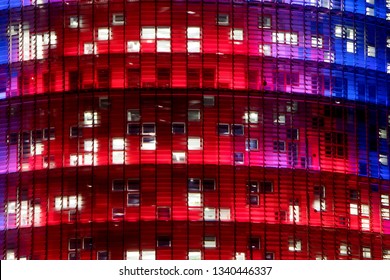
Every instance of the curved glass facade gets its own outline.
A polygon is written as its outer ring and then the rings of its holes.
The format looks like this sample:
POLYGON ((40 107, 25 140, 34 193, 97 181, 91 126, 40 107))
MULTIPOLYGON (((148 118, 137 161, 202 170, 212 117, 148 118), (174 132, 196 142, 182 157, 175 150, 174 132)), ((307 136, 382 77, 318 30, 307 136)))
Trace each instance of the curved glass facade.
POLYGON ((232 0, 210 1, 0 1, 0 205, 3 210, 0 215, 1 245, 4 259, 275 259, 390 259, 389 113, 388 108, 390 61, 390 2, 374 0, 360 1, 248 1, 232 0))

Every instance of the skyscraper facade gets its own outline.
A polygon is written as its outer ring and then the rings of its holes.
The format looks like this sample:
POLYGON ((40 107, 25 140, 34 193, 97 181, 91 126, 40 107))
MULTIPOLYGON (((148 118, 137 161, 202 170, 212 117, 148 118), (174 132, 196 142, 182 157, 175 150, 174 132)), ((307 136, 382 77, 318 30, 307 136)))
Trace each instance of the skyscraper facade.
POLYGON ((209 0, 138 1, 134 0, 0 0, 0 210, 0 254, 3 259, 339 259, 390 259, 390 175, 389 171, 390 79, 390 0, 283 0, 279 1, 209 0))

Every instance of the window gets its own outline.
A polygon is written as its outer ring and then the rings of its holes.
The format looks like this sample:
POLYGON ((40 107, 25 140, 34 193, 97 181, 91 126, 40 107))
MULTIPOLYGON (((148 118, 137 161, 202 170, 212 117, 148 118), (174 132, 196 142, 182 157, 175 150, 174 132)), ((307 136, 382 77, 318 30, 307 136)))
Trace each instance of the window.
POLYGON ((258 116, 258 112, 252 111, 248 112, 245 112, 244 116, 243 117, 243 118, 246 124, 247 123, 258 123, 259 119, 258 116))
POLYGON ((381 215, 382 219, 386 220, 390 220, 390 209, 388 208, 381 208, 381 215))
POLYGON ((374 8, 370 7, 366 7, 366 15, 369 16, 374 16, 375 15, 375 11, 374 8))
POLYGON ((343 30, 342 26, 338 25, 336 26, 335 27, 335 36, 339 38, 341 38, 343 35, 343 30))
POLYGON ((157 207, 157 218, 160 220, 169 220, 171 217, 171 212, 169 207, 157 207))
POLYGON ((299 129, 291 128, 293 129, 287 129, 287 139, 295 140, 299 140, 299 129))
POLYGON ((386 128, 380 128, 379 131, 379 138, 382 139, 387 139, 387 132, 386 128))
POLYGON ((86 111, 88 112, 84 112, 84 126, 89 127, 95 125, 99 123, 98 120, 98 113, 96 112, 86 111))
POLYGON ((326 210, 325 193, 325 186, 321 186, 314 186, 314 202, 313 207, 315 211, 324 211, 326 210))
POLYGON ((256 193, 259 192, 259 185, 258 181, 248 181, 247 184, 248 192, 252 193, 256 193))
POLYGON ((97 260, 108 260, 109 258, 109 256, 108 251, 98 251, 97 254, 97 260))
POLYGON ((188 181, 188 191, 193 191, 191 192, 195 191, 196 192, 201 190, 201 180, 197 178, 189 178, 188 181))
POLYGON ((367 49, 367 56, 370 57, 376 57, 376 48, 373 46, 369 46, 368 44, 367 49))
POLYGON ((112 141, 112 149, 115 150, 124 150, 125 148, 125 140, 122 138, 113 138, 112 141))
POLYGON ((359 199, 360 196, 359 191, 355 190, 349 190, 349 196, 351 200, 355 200, 359 199))
POLYGON ((145 135, 155 135, 156 133, 156 128, 155 123, 144 123, 142 126, 142 134, 145 135))
POLYGON ((273 32, 272 35, 272 42, 274 43, 285 44, 294 45, 298 45, 298 33, 286 32, 273 32))
POLYGON ((85 139, 84 142, 84 151, 87 152, 97 152, 98 150, 98 140, 94 139, 85 139))
POLYGON ((82 249, 82 239, 78 238, 70 238, 68 244, 68 250, 78 250, 82 249))
POLYGON ((199 137, 188 137, 188 150, 198 150, 202 149, 202 139, 199 137))
POLYGON ((138 179, 128 179, 127 183, 128 185, 127 187, 128 191, 135 192, 139 192, 140 190, 140 180, 138 179))
POLYGON ((141 129, 139 124, 128 124, 127 127, 127 134, 132 135, 139 135, 140 133, 140 129, 141 129))
POLYGON ((237 164, 243 164, 244 162, 244 154, 241 152, 235 152, 234 155, 234 163, 237 164))
POLYGON ((172 152, 172 162, 175 163, 185 163, 186 161, 186 153, 184 152, 172 152))
POLYGON ((273 191, 273 182, 269 181, 262 181, 261 183, 260 181, 259 188, 259 192, 262 193, 272 193, 273 191))
POLYGON ((271 28, 272 23, 272 19, 271 16, 259 16, 258 21, 258 27, 261 28, 271 28))
POLYGON ((78 252, 69 252, 68 255, 68 260, 78 260, 80 257, 78 252))
POLYGON ((55 138, 55 128, 53 127, 49 128, 47 128, 43 129, 43 140, 54 140, 55 138))
POLYGON ((200 27, 187 27, 187 38, 190 39, 200 39, 201 37, 200 31, 200 27))
POLYGON ((227 221, 231 220, 231 213, 230 209, 226 208, 222 208, 220 209, 219 210, 219 217, 220 221, 227 221))
POLYGON ((235 259, 236 260, 245 260, 245 253, 241 252, 236 252, 235 259))
POLYGON ((347 136, 345 133, 333 132, 326 132, 325 135, 325 156, 330 157, 343 158, 347 156, 347 136))
POLYGON ((110 106, 111 105, 109 97, 100 97, 99 100, 99 108, 102 109, 108 109, 110 106))
POLYGON ((139 251, 127 251, 126 254, 126 260, 138 260, 140 259, 140 255, 139 251))
POLYGON ((258 139, 247 139, 246 144, 246 149, 247 151, 251 151, 258 150, 258 139))
POLYGON ((210 96, 204 95, 203 98, 203 103, 205 107, 213 107, 215 104, 215 100, 214 96, 210 96))
POLYGON ((141 30, 141 39, 155 39, 156 35, 156 31, 154 27, 142 27, 141 30))
POLYGON ((285 152, 285 142, 283 141, 274 141, 273 144, 273 151, 276 152, 285 152))
POLYGON ((348 53, 355 53, 355 42, 353 41, 347 41, 346 45, 346 49, 348 53))
POLYGON ((213 179, 204 179, 203 182, 203 191, 214 191, 215 189, 215 180, 213 179))
POLYGON ((366 0, 366 3, 374 5, 375 4, 375 0, 366 0))
POLYGON ((188 254, 188 260, 200 260, 202 259, 201 252, 202 251, 189 251, 188 254))
POLYGON ((122 208, 113 208, 112 211, 112 215, 113 219, 120 219, 124 217, 124 209, 122 208))
POLYGON ((386 73, 389 74, 390 74, 390 63, 387 63, 386 68, 386 73))
POLYGON ((216 237, 214 236, 205 236, 204 238, 203 247, 206 248, 216 248, 216 237))
POLYGON ((78 28, 79 26, 79 18, 76 16, 71 16, 69 19, 69 27, 72 28, 78 28))
POLYGON ((204 207, 204 220, 207 221, 215 221, 216 219, 216 209, 214 208, 210 208, 206 207, 205 209, 204 207))
POLYGON ((259 196, 255 194, 250 194, 249 197, 248 204, 253 205, 259 205, 259 196))
POLYGON ((228 25, 229 23, 229 15, 225 14, 218 14, 217 19, 217 24, 220 25, 228 25))
POLYGON ((256 250, 260 249, 260 238, 253 237, 249 239, 249 248, 252 249, 258 249, 256 250))
POLYGON ((244 135, 244 126, 241 124, 232 124, 232 134, 236 136, 240 136, 244 135))
POLYGON ((218 134, 221 135, 228 135, 230 134, 229 125, 230 124, 218 124, 218 134))
POLYGON ((379 160, 380 164, 385 165, 383 166, 387 166, 388 164, 388 159, 387 155, 381 154, 379 154, 379 160))
POLYGON ((79 137, 83 137, 83 131, 81 127, 73 126, 71 126, 70 129, 70 137, 73 138, 79 137))
POLYGON ((171 238, 169 237, 163 236, 161 237, 157 237, 157 247, 162 248, 163 248, 171 247, 171 238))
POLYGON ((294 252, 300 252, 302 249, 302 244, 301 240, 293 239, 289 239, 289 251, 294 252))
POLYGON ((266 44, 264 45, 260 44, 259 47, 259 53, 264 55, 265 56, 271 56, 272 54, 272 49, 271 45, 266 44))
POLYGON ((138 206, 140 203, 140 194, 138 193, 128 193, 127 196, 127 206, 138 206))
POLYGON ((312 36, 311 39, 311 47, 316 48, 322 48, 323 46, 323 41, 322 37, 312 36))
POLYGON ((144 150, 155 150, 156 148, 156 137, 154 136, 143 136, 142 138, 141 149, 144 150))
POLYGON ((109 40, 111 37, 111 32, 109 28, 98 28, 98 40, 109 40))
POLYGON ((345 256, 350 255, 350 246, 348 244, 342 243, 340 245, 339 252, 341 256, 345 256))
POLYGON ((112 190, 115 191, 124 191, 125 189, 125 181, 122 179, 114 179, 112 182, 112 190))
POLYGON ((131 109, 127 111, 127 120, 132 122, 136 122, 140 121, 141 117, 140 115, 140 111, 137 109, 131 109))
POLYGON ((265 255, 265 260, 274 260, 275 254, 272 252, 266 252, 265 255))
POLYGON ((388 195, 382 194, 381 197, 381 205, 384 206, 388 206, 390 205, 389 202, 390 201, 389 198, 390 196, 388 195))
POLYGON ((157 38, 160 39, 170 39, 171 37, 171 28, 169 27, 157 27, 157 38))
POLYGON ((200 193, 188 193, 188 202, 187 202, 189 207, 198 207, 202 206, 201 195, 200 193))
POLYGON ((358 215, 358 205, 355 203, 350 203, 350 214, 353 215, 358 215))
POLYGON ((370 216, 370 209, 369 205, 365 204, 362 204, 361 207, 361 215, 366 216, 370 216))
POLYGON ((127 44, 127 52, 134 53, 140 52, 140 42, 138 41, 128 41, 127 44))
POLYGON ((92 250, 93 248, 93 238, 91 237, 85 237, 83 240, 83 249, 86 250, 92 250))
POLYGON ((286 118, 285 114, 274 114, 274 124, 279 124, 284 125, 286 122, 286 118))
POLYGON ((157 52, 171 52, 171 41, 169 40, 158 40, 157 43, 157 52))
POLYGON ((112 24, 115 25, 123 25, 125 23, 125 19, 124 14, 113 14, 112 24))
POLYGON ((155 251, 153 250, 142 250, 141 253, 141 259, 144 260, 155 260, 156 256, 155 258, 155 251))
POLYGON ((175 134, 185 134, 185 123, 172 123, 172 133, 175 134))
POLYGON ((188 121, 199 121, 200 119, 200 110, 198 109, 189 109, 188 112, 188 121))
POLYGON ((238 41, 242 41, 243 39, 243 29, 236 28, 232 28, 234 29, 231 29, 230 34, 230 39, 233 40, 238 41))
POLYGON ((383 250, 383 259, 386 260, 390 260, 390 250, 383 250))
POLYGON ((201 45, 200 41, 196 40, 188 40, 187 45, 187 52, 190 53, 200 53, 201 49, 201 45))

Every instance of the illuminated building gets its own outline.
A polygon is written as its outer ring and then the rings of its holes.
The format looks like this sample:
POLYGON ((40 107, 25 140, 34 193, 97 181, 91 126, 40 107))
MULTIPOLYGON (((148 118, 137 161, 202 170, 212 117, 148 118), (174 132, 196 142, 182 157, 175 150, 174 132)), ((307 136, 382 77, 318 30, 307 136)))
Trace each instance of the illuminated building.
POLYGON ((230 0, 210 1, 86 1, 0 1, 0 122, 0 244, 3 259, 344 259, 390 259, 389 153, 390 33, 389 27, 390 1, 357 1, 305 0, 272 2, 230 0))

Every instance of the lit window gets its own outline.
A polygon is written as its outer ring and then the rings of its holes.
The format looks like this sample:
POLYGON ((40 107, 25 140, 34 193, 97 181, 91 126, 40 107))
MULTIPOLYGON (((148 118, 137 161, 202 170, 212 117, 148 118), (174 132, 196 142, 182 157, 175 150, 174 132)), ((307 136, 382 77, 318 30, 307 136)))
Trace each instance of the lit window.
POLYGON ((69 20, 69 27, 72 28, 78 28, 79 24, 79 20, 77 16, 71 16, 69 20))
POLYGON ((229 23, 229 15, 225 14, 218 14, 217 19, 217 24, 220 25, 228 25, 229 23))
POLYGON ((273 32, 272 35, 272 42, 282 44, 298 45, 298 35, 297 33, 285 32, 273 32))
POLYGON ((242 41, 243 39, 243 29, 233 28, 232 30, 231 28, 230 35, 230 39, 233 40, 242 41))
POLYGON ((141 253, 141 259, 144 260, 154 260, 156 259, 155 252, 154 250, 142 250, 141 253))
POLYGON ((289 208, 289 221, 292 222, 299 222, 300 220, 300 207, 297 205, 291 205, 290 203, 289 208))
POLYGON ((124 209, 122 208, 113 208, 112 211, 112 215, 113 219, 121 219, 123 218, 125 214, 124 213, 124 209))
POLYGON ((84 125, 87 126, 92 126, 98 124, 98 114, 97 112, 93 112, 87 111, 88 112, 84 112, 84 125))
POLYGON ((235 259, 236 260, 245 260, 245 253, 241 252, 236 252, 235 259))
POLYGON ((361 219, 361 226, 362 230, 368 231, 369 229, 370 231, 370 220, 368 219, 361 219))
POLYGON ((293 239, 289 239, 289 251, 294 252, 300 252, 302 249, 302 244, 301 240, 293 239))
POLYGON ((94 139, 85 139, 84 142, 84 151, 87 152, 97 152, 98 150, 98 140, 94 139))
POLYGON ((369 16, 374 16, 375 15, 374 8, 370 7, 366 7, 366 15, 369 16))
POLYGON ((388 195, 382 194, 381 197, 381 205, 384 206, 389 206, 389 198, 390 196, 388 195))
POLYGON ((156 148, 156 137, 154 136, 143 136, 142 139, 141 149, 144 150, 155 150, 156 148))
POLYGON ((347 244, 344 243, 340 244, 339 252, 341 256, 346 256, 350 254, 350 246, 347 244))
POLYGON ((204 238, 203 247, 206 248, 216 248, 216 237, 214 236, 205 236, 204 238))
POLYGON ((350 206, 350 214, 353 215, 358 215, 358 205, 355 203, 351 203, 350 206))
POLYGON ((199 121, 200 119, 200 110, 198 109, 189 109, 188 112, 188 121, 199 121))
POLYGON ((386 20, 390 21, 390 13, 386 13, 386 20))
POLYGON ((221 208, 219 211, 219 219, 222 221, 229 221, 231 218, 231 213, 230 209, 221 208))
POLYGON ((140 259, 140 255, 139 251, 127 251, 126 254, 126 260, 138 260, 140 259))
POLYGON ((98 40, 109 40, 111 36, 111 32, 109 28, 99 28, 98 31, 98 40))
POLYGON ((15 254, 14 250, 7 250, 6 253, 6 260, 16 260, 15 254))
POLYGON ((216 209, 214 208, 210 208, 206 207, 205 209, 204 207, 204 220, 207 221, 215 221, 216 219, 216 209))
POLYGON ((133 122, 141 121, 140 120, 141 116, 140 115, 140 111, 137 109, 129 109, 127 112, 127 120, 133 122))
POLYGON ((170 39, 171 37, 171 28, 169 27, 157 27, 157 38, 160 39, 170 39))
POLYGON ((156 35, 156 31, 154 27, 142 27, 141 32, 141 39, 155 39, 156 35))
POLYGON ((361 215, 365 216, 369 216, 370 214, 370 209, 369 205, 363 204, 361 206, 361 215))
POLYGON ((172 123, 172 133, 175 134, 185 134, 185 123, 172 123))
POLYGON ((84 43, 84 54, 95 54, 97 53, 97 49, 95 44, 93 43, 84 43))
POLYGON ((138 193, 128 193, 127 196, 127 206, 138 206, 140 203, 140 194, 138 193))
POLYGON ((274 117, 274 124, 280 124, 284 125, 286 122, 286 116, 283 114, 275 114, 274 117))
POLYGON ((382 139, 387 139, 387 130, 384 128, 380 128, 379 131, 379 138, 382 139))
POLYGON ((187 43, 187 52, 190 53, 199 53, 201 49, 201 45, 200 41, 194 40, 189 40, 187 43))
POLYGON ((390 74, 390 63, 387 63, 386 68, 386 73, 389 74, 390 74))
POLYGON ((271 28, 271 25, 272 21, 271 16, 259 16, 258 21, 258 27, 261 28, 271 28))
POLYGON ((158 40, 157 43, 157 52, 171 52, 171 41, 169 40, 158 40))
POLYGON ((69 209, 73 209, 77 207, 80 208, 82 204, 82 197, 80 196, 63 196, 65 197, 57 196, 59 197, 55 197, 55 209, 58 211, 62 210, 61 209, 65 210, 69 209))
POLYGON ((258 140, 256 139, 247 139, 246 144, 246 150, 249 151, 258 150, 258 140))
POLYGON ((311 46, 315 48, 322 48, 323 46, 323 39, 321 37, 313 36, 311 38, 311 46))
POLYGON ((376 55, 376 50, 374 46, 367 46, 367 56, 371 57, 375 57, 376 55))
POLYGON ((112 163, 115 164, 123 164, 124 162, 125 157, 124 152, 125 151, 113 151, 112 154, 112 163))
POLYGON ((201 37, 200 31, 200 27, 188 27, 187 30, 187 38, 190 39, 200 39, 201 37))
POLYGON ((156 127, 154 123, 144 123, 142 126, 142 134, 145 135, 155 135, 156 133, 156 127))
POLYGON ((235 152, 234 155, 234 163, 237 164, 243 164, 244 162, 244 154, 241 152, 235 152))
POLYGON ((335 36, 341 38, 343 35, 343 30, 342 26, 338 25, 335 27, 335 36))
POLYGON ((265 56, 271 56, 272 54, 272 49, 271 45, 261 45, 260 43, 259 48, 259 53, 264 55, 265 56))
POLYGON ((324 51, 324 62, 329 62, 327 63, 334 62, 334 55, 333 53, 328 51, 324 51))
POLYGON ((240 136, 244 135, 244 126, 240 124, 232 124, 231 130, 232 128, 232 134, 236 136, 240 136))
POLYGON ((248 112, 245 112, 244 116, 243 117, 245 123, 258 123, 259 119, 258 116, 258 112, 252 111, 248 112))
POLYGON ((97 164, 97 157, 92 154, 85 154, 84 157, 84 164, 87 165, 97 164))
POLYGON ((347 41, 346 46, 347 52, 351 53, 355 53, 355 42, 353 41, 347 41))
POLYGON ((229 135, 230 133, 229 124, 218 124, 218 134, 221 135, 229 135))
POLYGON ((198 207, 202 206, 201 195, 200 193, 188 193, 188 202, 187 202, 189 207, 198 207))
POLYGON ((379 154, 379 161, 382 165, 387 166, 388 164, 388 159, 387 155, 381 154, 379 154))
POLYGON ((172 152, 172 162, 175 163, 185 163, 186 161, 186 153, 184 152, 172 152))
POLYGON ((130 52, 139 52, 140 50, 140 42, 138 41, 128 41, 127 44, 127 51, 130 52))
POLYGON ((387 37, 386 42, 386 47, 389 48, 390 48, 390 37, 387 37))
POLYGON ((188 254, 188 260, 200 260, 202 259, 201 252, 202 251, 189 251, 188 254))
POLYGON ((355 30, 352 28, 346 28, 345 30, 346 34, 346 38, 350 40, 355 40, 355 30))
POLYGON ((113 138, 112 141, 112 149, 115 150, 124 150, 125 148, 125 140, 122 138, 113 138))
POLYGON ((188 137, 188 150, 198 150, 202 149, 202 139, 199 137, 188 137))
POLYGON ((83 163, 83 157, 82 155, 72 154, 70 156, 70 165, 73 166, 82 165, 83 163))
POLYGON ((375 0, 366 0, 366 3, 374 5, 375 4, 375 0))
POLYGON ((390 209, 388 208, 381 208, 381 215, 382 219, 386 220, 390 220, 390 209))
POLYGON ((325 191, 325 186, 314 186, 314 203, 313 207, 315 211, 324 211, 326 210, 325 191))
POLYGON ((125 23, 125 19, 124 14, 113 14, 113 19, 112 21, 113 25, 123 25, 125 23))
POLYGON ((8 202, 7 211, 8 214, 15 214, 16 212, 16 202, 14 201, 10 202, 8 202))
POLYGON ((383 250, 383 259, 386 260, 390 260, 390 250, 383 250))

